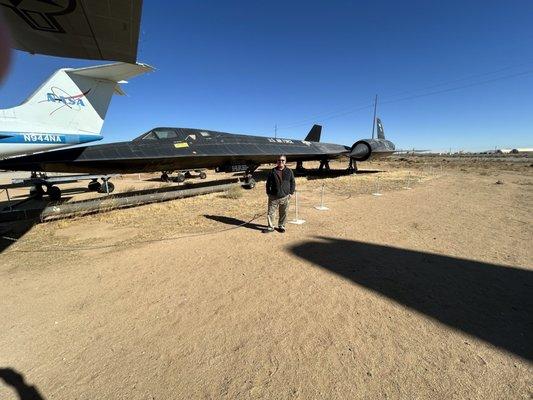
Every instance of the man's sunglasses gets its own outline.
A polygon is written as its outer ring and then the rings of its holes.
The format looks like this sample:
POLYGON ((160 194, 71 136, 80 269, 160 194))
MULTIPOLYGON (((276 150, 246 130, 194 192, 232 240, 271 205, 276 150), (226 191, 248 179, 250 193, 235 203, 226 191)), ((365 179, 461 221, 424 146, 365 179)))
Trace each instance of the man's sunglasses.
POLYGON ((286 162, 286 160, 284 159, 278 159, 277 162, 286 162))

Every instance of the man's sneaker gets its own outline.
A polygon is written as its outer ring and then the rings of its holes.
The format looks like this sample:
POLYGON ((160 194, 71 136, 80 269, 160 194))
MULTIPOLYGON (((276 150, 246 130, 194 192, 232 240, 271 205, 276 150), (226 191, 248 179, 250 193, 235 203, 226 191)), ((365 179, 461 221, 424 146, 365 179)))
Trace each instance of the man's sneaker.
POLYGON ((281 233, 285 233, 286 230, 284 226, 280 226, 278 229, 279 232, 281 233))
POLYGON ((263 228, 262 233, 269 233, 274 232, 274 229, 270 227, 268 228, 264 229, 263 228))

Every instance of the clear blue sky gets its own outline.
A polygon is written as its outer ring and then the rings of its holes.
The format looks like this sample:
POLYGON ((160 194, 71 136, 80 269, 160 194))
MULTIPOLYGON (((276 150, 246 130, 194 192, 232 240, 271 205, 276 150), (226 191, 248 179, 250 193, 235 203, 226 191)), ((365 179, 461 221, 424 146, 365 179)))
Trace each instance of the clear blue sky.
MULTIPOLYGON (((103 128, 106 142, 130 139, 155 126, 182 126, 272 136, 277 122, 279 137, 303 138, 314 121, 323 124, 323 140, 351 145, 355 140, 371 135, 372 109, 350 111, 371 103, 375 94, 379 94, 378 114, 382 119, 387 135, 399 148, 458 149, 476 150, 488 148, 533 146, 533 0, 493 1, 316 1, 169 1, 145 0, 144 4, 138 60, 155 66, 156 72, 133 79, 126 87, 128 97, 114 97, 103 128), (445 92, 396 102, 390 101, 436 91, 445 92), (526 72, 530 73, 507 79, 498 78, 526 72), (445 90, 469 85, 461 90, 445 90)), ((16 51, 9 76, 0 90, 0 108, 7 108, 20 103, 57 68, 96 65, 94 61, 64 59, 45 56, 33 56, 16 51)))

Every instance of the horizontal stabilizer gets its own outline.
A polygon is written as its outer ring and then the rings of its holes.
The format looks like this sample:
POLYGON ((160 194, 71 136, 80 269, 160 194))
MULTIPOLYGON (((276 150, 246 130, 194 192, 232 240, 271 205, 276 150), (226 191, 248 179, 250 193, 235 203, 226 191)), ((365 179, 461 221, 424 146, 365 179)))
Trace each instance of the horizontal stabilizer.
POLYGON ((114 82, 116 82, 114 89, 115 94, 122 95, 126 94, 120 86, 121 83, 127 83, 127 80, 138 75, 149 72, 153 72, 154 68, 146 64, 140 63, 133 64, 118 62, 120 63, 109 64, 83 68, 73 69, 66 70, 67 73, 99 80, 104 80, 114 82))
POLYGON ((127 80, 140 74, 153 71, 153 67, 146 64, 140 63, 133 64, 118 62, 120 63, 115 63, 95 66, 82 68, 72 69, 67 70, 68 73, 97 79, 103 79, 115 82, 119 82, 125 80, 127 80))
POLYGON ((305 141, 312 142, 320 142, 322 126, 320 125, 316 125, 315 123, 311 129, 305 139, 305 141))

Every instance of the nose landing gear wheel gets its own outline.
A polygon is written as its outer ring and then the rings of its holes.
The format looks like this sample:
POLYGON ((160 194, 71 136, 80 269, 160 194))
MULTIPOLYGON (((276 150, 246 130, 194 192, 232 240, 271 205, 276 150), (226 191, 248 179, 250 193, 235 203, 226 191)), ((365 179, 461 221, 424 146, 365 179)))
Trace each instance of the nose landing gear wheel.
POLYGON ((163 172, 160 179, 161 179, 161 181, 165 182, 169 182, 170 178, 169 180, 169 175, 167 173, 163 172))
POLYGON ((206 179, 207 175, 205 172, 200 172, 199 176, 201 180, 202 179, 206 179))

